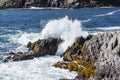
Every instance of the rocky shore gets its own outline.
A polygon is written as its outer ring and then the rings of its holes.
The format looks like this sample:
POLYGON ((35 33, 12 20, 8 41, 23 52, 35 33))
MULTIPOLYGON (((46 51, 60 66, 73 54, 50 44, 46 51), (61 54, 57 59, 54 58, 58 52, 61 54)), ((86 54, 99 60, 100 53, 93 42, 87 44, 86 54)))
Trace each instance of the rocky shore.
POLYGON ((63 41, 61 39, 53 38, 47 38, 49 39, 45 39, 39 40, 33 43, 29 42, 27 46, 28 49, 29 47, 29 51, 26 53, 21 52, 13 53, 15 52, 10 52, 5 59, 4 58, 2 62, 19 61, 26 60, 27 60, 42 56, 49 55, 55 55, 56 51, 57 53, 58 45, 63 41))
POLYGON ((101 7, 119 7, 120 5, 120 0, 0 0, 0 9, 16 8, 29 8, 33 6, 36 7, 49 7, 53 8, 51 7, 67 8, 86 8, 101 7))
POLYGON ((76 77, 80 79, 75 79, 76 80, 82 79, 83 80, 89 80, 93 79, 98 80, 106 79, 107 80, 119 80, 120 78, 120 31, 115 31, 117 32, 108 32, 101 34, 96 35, 92 35, 88 36, 85 40, 83 37, 77 38, 75 42, 71 45, 73 46, 68 47, 68 49, 64 52, 62 56, 64 61, 63 62, 59 62, 53 65, 56 67, 59 68, 68 69, 70 71, 78 71, 78 76, 76 77))
MULTIPOLYGON (((120 78, 120 31, 116 31, 114 32, 108 32, 100 34, 94 35, 90 35, 86 38, 80 37, 78 37, 72 45, 73 46, 69 46, 65 52, 60 56, 64 59, 63 60, 62 62, 58 62, 52 65, 57 68, 67 69, 70 71, 76 71, 78 74, 74 80, 92 80, 90 79, 100 80, 104 79, 111 80, 119 80, 120 78)), ((27 46, 28 47, 30 51, 28 53, 16 52, 18 53, 10 52, 8 55, 4 60, 3 58, 3 62, 16 61, 27 60, 46 55, 55 55, 56 52, 58 48, 59 44, 63 42, 61 39, 53 38, 47 38, 49 39, 45 39, 39 40, 33 43, 29 42, 27 46)), ((59 79, 62 80, 70 80, 68 79, 59 79)))

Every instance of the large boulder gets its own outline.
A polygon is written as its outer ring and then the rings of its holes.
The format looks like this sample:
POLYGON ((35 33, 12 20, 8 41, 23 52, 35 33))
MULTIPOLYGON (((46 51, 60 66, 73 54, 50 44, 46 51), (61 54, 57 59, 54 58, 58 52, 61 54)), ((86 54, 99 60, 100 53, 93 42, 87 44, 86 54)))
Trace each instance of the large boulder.
POLYGON ((86 60, 90 62, 94 62, 96 66, 97 70, 96 68, 96 78, 99 79, 105 79, 103 78, 112 79, 120 79, 120 31, 117 31, 113 32, 108 32, 101 34, 96 35, 91 38, 90 40, 86 41, 85 42, 82 49, 83 52, 82 59, 86 60))
POLYGON ((47 38, 49 39, 45 39, 39 40, 33 43, 29 42, 27 46, 30 50, 32 50, 32 52, 30 51, 31 52, 24 53, 20 52, 14 53, 15 52, 10 52, 6 58, 2 60, 4 61, 3 62, 15 61, 26 60, 31 59, 42 56, 47 55, 55 55, 56 51, 57 53, 58 45, 63 41, 61 39, 53 38, 47 38))

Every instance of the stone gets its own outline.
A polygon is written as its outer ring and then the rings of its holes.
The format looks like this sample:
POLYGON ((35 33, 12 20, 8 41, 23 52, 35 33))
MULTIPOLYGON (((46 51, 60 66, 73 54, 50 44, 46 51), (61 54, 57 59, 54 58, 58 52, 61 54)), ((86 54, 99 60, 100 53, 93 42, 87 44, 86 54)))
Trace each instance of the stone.
POLYGON ((112 7, 110 6, 119 7, 120 5, 120 1, 118 0, 0 0, 0 9, 13 8, 29 8, 33 6, 36 7, 47 7, 51 8, 49 7, 53 8, 51 7, 67 8, 69 9, 70 8, 85 8, 92 7, 90 8, 97 7, 112 7))
POLYGON ((84 74, 79 74, 81 75, 77 75, 74 80, 87 80, 87 79, 84 74))
POLYGON ((58 45, 63 41, 61 39, 53 38, 47 38, 49 39, 45 39, 39 40, 33 43, 29 42, 27 46, 30 50, 32 50, 32 53, 31 51, 29 52, 25 53, 21 52, 13 53, 15 52, 10 52, 6 58, 2 60, 4 61, 2 62, 16 61, 28 60, 31 59, 36 58, 41 56, 50 55, 55 55, 56 51, 57 53, 58 45))
POLYGON ((22 8, 22 7, 24 4, 24 0, 0 0, 0 7, 1 9, 10 8, 22 8))
MULTIPOLYGON (((79 74, 77 75, 84 75, 85 77, 83 78, 88 78, 96 76, 95 75, 95 69, 96 69, 94 65, 94 64, 81 60, 76 60, 78 61, 72 61, 66 62, 62 61, 64 62, 59 62, 53 65, 54 66, 57 68, 68 69, 70 71, 75 71, 79 74)), ((80 78, 79 77, 79 79, 80 79, 80 78)))
POLYGON ((81 64, 79 65, 84 65, 84 67, 87 67, 85 71, 82 67, 79 67, 78 70, 78 74, 79 74, 83 73, 82 74, 86 75, 87 79, 88 77, 89 79, 90 75, 95 77, 93 78, 96 80, 100 79, 98 80, 105 79, 118 79, 116 80, 120 79, 120 31, 116 31, 112 32, 107 32, 95 35, 89 36, 85 39, 80 38, 76 39, 76 40, 73 44, 73 45, 68 47, 68 48, 64 53, 62 56, 64 61, 68 61, 69 62, 78 60, 82 60, 86 62, 82 62, 82 63, 78 61, 77 63, 81 64), (90 65, 89 67, 88 63, 91 63, 91 69, 90 67, 89 69, 90 65), (95 66, 96 67, 92 66, 92 65, 93 63, 95 66), (79 42, 82 41, 82 44, 79 42), (74 56, 74 60, 73 58, 74 56), (94 71, 95 69, 95 73, 94 71), (85 66, 86 65, 88 66, 85 66), (89 73, 86 73, 87 72, 89 73))
POLYGON ((48 55, 55 55, 56 51, 57 53, 58 45, 63 41, 61 39, 53 38, 49 38, 47 39, 39 40, 33 43, 29 42, 27 46, 27 48, 28 48, 34 52, 35 53, 41 56, 48 55))
POLYGON ((86 38, 86 39, 82 37, 77 38, 73 44, 71 45, 73 46, 69 46, 65 52, 64 52, 62 56, 64 61, 72 61, 76 60, 80 58, 79 55, 80 55, 82 51, 81 52, 84 42, 88 40, 93 36, 91 35, 86 38))

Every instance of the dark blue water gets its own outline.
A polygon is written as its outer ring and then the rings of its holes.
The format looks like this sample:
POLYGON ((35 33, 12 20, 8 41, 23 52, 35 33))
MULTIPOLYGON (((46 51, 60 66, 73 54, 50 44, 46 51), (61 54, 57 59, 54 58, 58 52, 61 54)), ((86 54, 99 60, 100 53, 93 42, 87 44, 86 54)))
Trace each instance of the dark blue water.
POLYGON ((37 10, 28 9, 14 10, 0 10, 0 53, 1 55, 13 50, 14 51, 20 44, 15 43, 13 42, 15 41, 11 42, 10 38, 13 37, 13 41, 14 39, 14 37, 13 36, 16 35, 18 39, 19 38, 19 34, 25 33, 40 33, 45 25, 50 20, 58 19, 67 16, 71 19, 74 20, 76 19, 82 21, 83 29, 91 33, 96 32, 100 32, 107 31, 116 30, 120 29, 120 8, 93 8, 91 9, 88 8, 84 9, 70 9, 48 10, 42 9, 44 10, 37 10))

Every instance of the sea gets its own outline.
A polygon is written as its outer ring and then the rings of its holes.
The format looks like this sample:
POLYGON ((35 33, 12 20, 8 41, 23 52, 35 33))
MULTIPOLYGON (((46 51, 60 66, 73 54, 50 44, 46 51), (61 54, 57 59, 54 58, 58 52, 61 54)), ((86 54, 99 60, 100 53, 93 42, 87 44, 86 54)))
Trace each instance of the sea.
POLYGON ((66 50, 68 46, 72 45, 72 44, 76 38, 81 36, 86 37, 90 34, 96 35, 97 34, 112 31, 120 30, 120 7, 115 7, 117 8, 91 8, 71 9, 61 9, 57 8, 53 9, 36 8, 28 9, 10 9, 0 10, 0 75, 0 80, 56 80, 65 78, 72 79, 77 75, 77 73, 73 71, 74 72, 70 72, 67 70, 55 68, 52 65, 57 62, 62 61, 62 57, 61 59, 60 56, 66 50), (31 60, 15 62, 3 63, 1 61, 6 57, 8 53, 12 51, 14 52, 23 51, 21 52, 26 52, 29 50, 25 47, 28 43, 29 42, 34 42, 38 40, 39 39, 46 39, 50 37, 54 37, 63 39, 65 41, 61 44, 60 44, 57 52, 56 55, 52 56, 48 55, 38 58, 31 60))

